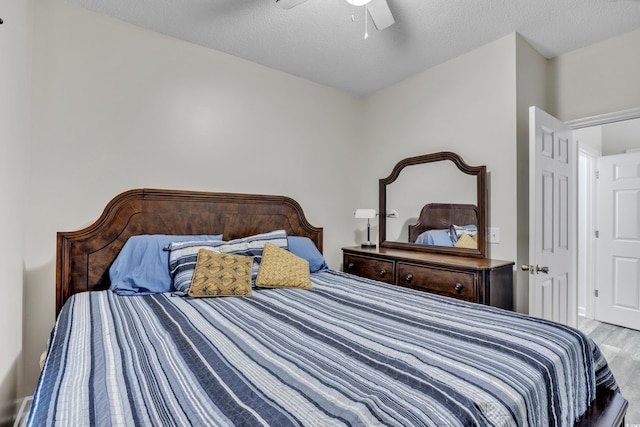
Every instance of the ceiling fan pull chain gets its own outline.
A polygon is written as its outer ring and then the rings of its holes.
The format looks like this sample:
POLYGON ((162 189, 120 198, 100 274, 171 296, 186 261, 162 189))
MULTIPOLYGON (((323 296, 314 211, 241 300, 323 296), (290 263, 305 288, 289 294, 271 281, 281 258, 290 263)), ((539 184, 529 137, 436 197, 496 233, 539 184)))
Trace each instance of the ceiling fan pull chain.
POLYGON ((353 2, 352 5, 351 18, 352 22, 355 22, 355 5, 353 2))
POLYGON ((366 40, 368 37, 368 18, 367 13, 368 15, 368 5, 365 5, 365 11, 364 15, 365 27, 364 39, 366 40))

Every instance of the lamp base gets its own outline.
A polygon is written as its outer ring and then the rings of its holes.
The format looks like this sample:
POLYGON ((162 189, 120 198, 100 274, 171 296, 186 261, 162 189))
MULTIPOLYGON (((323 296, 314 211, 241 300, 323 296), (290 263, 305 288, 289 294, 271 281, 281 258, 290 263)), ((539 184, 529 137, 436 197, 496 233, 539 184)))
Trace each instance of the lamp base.
POLYGON ((376 244, 372 243, 365 243, 361 244, 361 247, 364 248, 372 249, 377 247, 376 244))

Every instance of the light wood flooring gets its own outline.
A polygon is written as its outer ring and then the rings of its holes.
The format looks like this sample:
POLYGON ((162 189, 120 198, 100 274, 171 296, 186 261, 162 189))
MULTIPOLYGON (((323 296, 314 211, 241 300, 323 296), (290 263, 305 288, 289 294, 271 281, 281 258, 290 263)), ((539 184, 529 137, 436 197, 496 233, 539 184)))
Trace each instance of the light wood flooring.
POLYGON ((580 317, 578 325, 579 329, 592 338, 604 354, 613 373, 621 389, 622 395, 630 403, 625 421, 627 426, 640 426, 640 331, 625 328, 580 317))

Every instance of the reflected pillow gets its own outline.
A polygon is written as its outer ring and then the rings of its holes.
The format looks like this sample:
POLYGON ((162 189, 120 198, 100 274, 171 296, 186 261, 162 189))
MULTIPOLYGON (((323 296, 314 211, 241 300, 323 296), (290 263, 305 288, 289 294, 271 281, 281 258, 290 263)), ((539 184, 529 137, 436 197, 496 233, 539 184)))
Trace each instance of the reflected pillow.
POLYGON ((329 268, 322 254, 317 248, 314 242, 310 238, 299 236, 288 236, 288 241, 289 251, 299 257, 307 260, 309 264, 309 268, 311 273, 327 270, 329 268))
POLYGON ((207 249, 200 249, 197 256, 197 260, 191 284, 187 295, 193 297, 252 296, 251 283, 251 277, 253 257, 215 252, 207 249))
POLYGON ((172 279, 168 269, 169 253, 163 249, 172 242, 183 241, 221 240, 223 235, 167 235, 156 234, 152 235, 139 235, 130 237, 125 244, 109 269, 109 275, 111 283, 110 289, 120 295, 140 295, 172 291, 172 279))
POLYGON ((170 244, 167 249, 169 253, 169 271, 173 280, 174 294, 179 295, 186 295, 191 283, 197 259, 198 251, 202 248, 218 252, 249 256, 254 257, 252 277, 256 277, 264 246, 268 242, 284 249, 288 248, 287 236, 285 230, 277 230, 268 233, 264 233, 225 242, 219 241, 207 241, 175 242, 170 244))
POLYGON ((415 242, 416 244, 431 245, 453 247, 453 242, 449 234, 449 229, 433 229, 424 232, 420 234, 417 238, 415 242))
POLYGON ((462 233, 459 237, 457 242, 456 242, 454 246, 458 248, 460 248, 477 249, 478 245, 477 244, 477 234, 473 237, 466 233, 462 233))
POLYGON ((459 226, 457 225, 451 225, 449 229, 450 236, 454 244, 455 244, 463 233, 467 233, 472 237, 476 235, 477 231, 477 226, 474 224, 470 224, 468 225, 459 226))
POLYGON ((267 243, 264 248, 262 261, 260 265, 256 281, 256 287, 273 288, 288 288, 313 289, 310 279, 309 263, 304 259, 299 257, 288 251, 271 244, 267 243))

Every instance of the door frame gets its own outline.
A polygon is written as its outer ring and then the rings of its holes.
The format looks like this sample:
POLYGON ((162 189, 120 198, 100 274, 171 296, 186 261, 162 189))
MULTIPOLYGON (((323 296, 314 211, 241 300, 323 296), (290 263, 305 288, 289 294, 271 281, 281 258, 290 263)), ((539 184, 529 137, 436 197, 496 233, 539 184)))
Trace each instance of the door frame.
POLYGON ((625 110, 593 116, 577 119, 565 122, 565 124, 575 130, 576 129, 601 125, 617 122, 640 118, 640 107, 625 110))
MULTIPOLYGON (((578 219, 578 251, 584 247, 584 258, 578 253, 577 261, 578 311, 578 315, 588 318, 594 318, 595 308, 595 303, 594 299, 596 270, 595 265, 596 249, 595 232, 596 226, 595 222, 596 192, 596 179, 595 175, 597 159, 601 154, 591 147, 583 144, 577 138, 578 152, 578 172, 577 177, 578 193, 578 199, 582 196, 586 196, 586 208, 584 212, 584 225, 578 219), (580 311, 580 288, 584 282, 584 307, 580 311), (581 175, 581 158, 586 158, 586 177, 581 175), (582 180, 587 180, 582 187, 585 193, 580 191, 582 180)), ((581 213, 584 206, 579 204, 578 209, 581 213)))
MULTIPOLYGON (((591 127, 640 118, 640 107, 630 109, 572 120, 564 123, 574 130, 591 127)), ((595 242, 593 238, 587 240, 588 245, 587 250, 587 261, 592 267, 591 273, 593 274, 589 281, 586 288, 585 309, 585 317, 590 318, 594 318, 595 306, 594 294, 595 286, 594 280, 596 272, 595 269, 596 262, 595 255, 595 242)), ((592 155, 591 151, 584 150, 583 152, 592 155)), ((596 198, 592 197, 595 209, 596 198)), ((591 224, 594 228, 595 224, 592 220, 591 224)), ((580 265, 575 266, 580 271, 580 265)), ((581 149, 578 140, 578 148, 581 149)), ((575 186, 579 186, 577 180, 575 186)), ((595 231, 593 227, 592 236, 595 231)), ((593 190, 595 196, 595 188, 593 190)))

